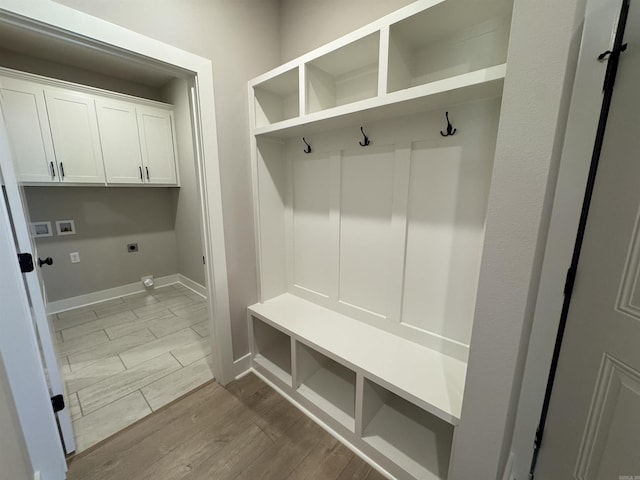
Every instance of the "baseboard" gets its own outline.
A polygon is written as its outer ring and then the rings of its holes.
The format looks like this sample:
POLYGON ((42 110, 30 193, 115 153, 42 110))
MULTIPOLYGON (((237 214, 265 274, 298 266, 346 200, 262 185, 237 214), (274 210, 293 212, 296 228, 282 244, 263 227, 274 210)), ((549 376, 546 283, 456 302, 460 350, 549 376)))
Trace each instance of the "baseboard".
POLYGON ((185 276, 181 274, 177 274, 178 278, 178 282, 190 289, 199 295, 206 299, 208 296, 208 292, 206 287, 185 276))
POLYGON ((34 471, 34 480, 41 480, 41 478, 40 471, 36 471, 35 473, 34 471))
MULTIPOLYGON (((100 291, 47 303, 47 313, 50 314, 58 313, 73 309, 82 307, 120 297, 143 292, 145 289, 141 282, 134 283, 100 291)), ((155 287, 160 287, 183 282, 180 282, 180 274, 173 274, 167 276, 154 278, 155 287)), ((194 281, 188 280, 193 284, 198 285, 194 281)), ((189 288, 193 290, 192 286, 186 285, 189 288)))
POLYGON ((234 361, 233 365, 234 371, 234 378, 237 380, 241 378, 250 373, 251 369, 250 360, 250 353, 249 353, 240 358, 234 361))

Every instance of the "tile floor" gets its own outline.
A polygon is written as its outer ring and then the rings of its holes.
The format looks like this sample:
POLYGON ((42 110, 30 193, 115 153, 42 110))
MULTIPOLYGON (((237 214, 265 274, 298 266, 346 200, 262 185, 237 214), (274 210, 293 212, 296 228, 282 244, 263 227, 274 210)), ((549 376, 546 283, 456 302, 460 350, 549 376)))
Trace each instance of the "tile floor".
POLYGON ((122 297, 58 314, 52 316, 61 368, 67 391, 67 400, 72 418, 78 453, 84 450, 213 378, 210 350, 207 305, 202 297, 179 283, 147 292, 122 297))

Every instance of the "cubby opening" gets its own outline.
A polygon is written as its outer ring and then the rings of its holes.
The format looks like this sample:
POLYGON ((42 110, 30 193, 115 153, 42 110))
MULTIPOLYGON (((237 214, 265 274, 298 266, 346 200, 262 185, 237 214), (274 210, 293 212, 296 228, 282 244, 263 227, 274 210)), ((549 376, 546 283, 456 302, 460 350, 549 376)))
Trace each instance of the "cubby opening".
POLYGON ((293 118, 298 117, 300 113, 299 90, 299 68, 295 68, 263 82, 254 87, 255 100, 255 122, 257 127, 268 125, 293 118))
POLYGON ((298 392, 348 429, 354 432, 355 420, 355 391, 356 375, 353 371, 311 348, 299 342, 295 345, 297 349, 297 374, 298 392))
POLYGON ((380 40, 378 31, 316 59, 306 64, 306 114, 312 113, 374 97, 378 94, 378 73, 380 40))
POLYGON ((512 4, 505 0, 491 0, 484 2, 466 1, 444 2, 390 26, 389 44, 388 93, 430 83, 506 63, 512 4))
POLYGON ((421 480, 435 480, 447 478, 453 437, 454 426, 430 414, 419 407, 365 378, 363 388, 362 439, 414 477, 421 480))
POLYGON ((291 340, 289 336, 252 316, 253 325, 254 349, 255 354, 253 358, 254 363, 260 366, 288 385, 291 385, 291 340))

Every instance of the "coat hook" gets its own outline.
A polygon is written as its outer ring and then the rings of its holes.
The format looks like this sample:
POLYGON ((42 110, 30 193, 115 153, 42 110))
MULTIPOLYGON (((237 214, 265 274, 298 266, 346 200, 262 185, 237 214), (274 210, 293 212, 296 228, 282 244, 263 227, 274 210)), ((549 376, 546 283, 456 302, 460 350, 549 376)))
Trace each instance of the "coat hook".
POLYGON ((370 141, 366 134, 364 133, 363 128, 361 125, 361 131, 363 135, 364 139, 364 142, 359 142, 360 146, 366 146, 370 145, 370 141))
POLYGON ((456 133, 457 129, 452 126, 449 120, 448 113, 447 111, 446 114, 446 118, 447 122, 446 133, 442 131, 440 131, 441 135, 445 137, 454 135, 456 133))
POLYGON ((311 153, 312 150, 310 144, 308 143, 307 142, 303 136, 303 141, 306 145, 306 149, 302 151, 307 154, 311 153))

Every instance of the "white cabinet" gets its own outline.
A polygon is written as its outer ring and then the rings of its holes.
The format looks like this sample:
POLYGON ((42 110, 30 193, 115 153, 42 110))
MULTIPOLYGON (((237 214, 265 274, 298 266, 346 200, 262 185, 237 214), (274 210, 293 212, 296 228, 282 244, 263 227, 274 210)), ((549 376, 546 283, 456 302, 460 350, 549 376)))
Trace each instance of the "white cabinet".
POLYGON ((145 179, 147 183, 173 185, 177 183, 176 161, 173 122, 173 118, 171 112, 163 109, 145 106, 138 106, 137 111, 138 127, 145 179))
POLYGON ((96 97, 95 102, 107 184, 134 184, 177 185, 176 159, 174 145, 172 115, 170 110, 116 100, 96 97))
POLYGON ((1 78, 0 83, 0 91, 2 95, 2 110, 5 117, 9 139, 13 152, 13 156, 20 160, 15 166, 17 179, 22 182, 46 182, 57 181, 59 173, 57 167, 48 120, 43 87, 32 83, 10 78, 1 78))
POLYGON ((125 102, 108 99, 95 99, 100 138, 107 182, 121 184, 140 184, 144 182, 142 159, 138 131, 137 118, 135 105, 125 102))
POLYGON ((109 185, 143 185, 178 186, 178 179, 175 131, 172 106, 149 100, 136 98, 6 69, 0 69, 0 92, 2 100, 2 110, 6 120, 9 140, 14 153, 15 168, 18 181, 28 184, 109 185))
POLYGON ((45 88, 45 95, 55 152, 62 182, 77 183, 104 183, 105 177, 93 96, 66 90, 45 88))

